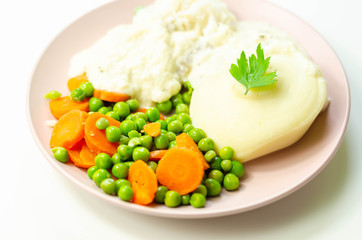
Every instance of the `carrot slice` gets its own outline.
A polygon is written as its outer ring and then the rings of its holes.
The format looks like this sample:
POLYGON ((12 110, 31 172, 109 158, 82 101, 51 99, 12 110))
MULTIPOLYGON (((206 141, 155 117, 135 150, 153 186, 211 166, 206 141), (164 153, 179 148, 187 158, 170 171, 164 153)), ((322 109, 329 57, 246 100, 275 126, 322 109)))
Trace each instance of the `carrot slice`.
POLYGON ((51 100, 49 103, 50 110, 53 116, 58 119, 65 114, 71 111, 72 110, 79 110, 88 112, 89 110, 89 100, 87 99, 81 102, 77 102, 72 100, 69 96, 64 96, 66 97, 62 97, 55 99, 51 100))
MULTIPOLYGON (((140 109, 139 109, 135 112, 141 112, 146 113, 147 109, 148 108, 142 108, 140 109)), ((165 120, 165 118, 161 113, 160 116, 160 120, 165 120)))
POLYGON ((161 159, 165 154, 168 151, 166 150, 155 150, 150 152, 150 156, 149 160, 153 161, 157 161, 161 159))
POLYGON ((150 135, 152 137, 158 137, 156 136, 160 135, 161 131, 161 124, 159 122, 155 122, 153 123, 149 123, 145 125, 144 124, 143 130, 144 130, 146 134, 150 135))
POLYGON ((70 149, 66 150, 68 151, 69 159, 70 161, 74 163, 74 162, 78 161, 80 152, 82 148, 83 143, 84 145, 84 140, 82 140, 79 142, 74 146, 70 149))
POLYGON ((90 150, 86 143, 84 141, 84 143, 79 154, 79 161, 74 161, 74 165, 81 168, 85 168, 87 169, 95 165, 95 160, 96 154, 90 151, 90 150))
POLYGON ((79 88, 82 83, 87 82, 88 82, 88 79, 86 75, 84 74, 77 76, 69 79, 67 85, 68 85, 68 89, 71 91, 77 88, 79 88))
POLYGON ((153 200, 158 187, 157 178, 154 172, 145 162, 141 160, 137 160, 136 162, 132 163, 129 169, 128 176, 128 180, 130 181, 134 195, 133 200, 134 203, 142 205, 146 205, 151 204, 153 200))
POLYGON ((203 166, 204 170, 208 169, 209 168, 209 164, 208 163, 204 157, 201 151, 199 150, 197 145, 189 135, 185 133, 181 133, 183 134, 177 135, 175 140, 178 147, 184 147, 194 149, 197 153, 198 154, 203 166))
POLYGON ((182 195, 189 193, 196 189, 201 182, 204 172, 201 160, 199 154, 193 149, 181 147, 174 147, 169 149, 163 157, 159 162, 156 172, 157 178, 160 184, 166 186, 170 190, 178 191, 177 192, 182 195))
POLYGON ((93 93, 94 97, 100 98, 102 100, 110 102, 115 102, 126 101, 131 98, 130 97, 129 95, 121 93, 112 92, 105 90, 99 90, 95 89, 93 93))
POLYGON ((88 113, 83 111, 77 110, 72 110, 66 114, 61 117, 55 125, 53 129, 52 135, 50 141, 50 148, 57 147, 63 147, 67 149, 70 149, 76 145, 80 141, 84 138, 84 125, 88 117, 88 113))
POLYGON ((101 130, 96 127, 96 121, 100 118, 104 118, 108 120, 109 124, 109 126, 113 126, 120 127, 120 122, 112 118, 100 113, 96 112, 95 112, 91 114, 90 114, 86 122, 85 123, 85 140, 90 150, 91 151, 96 154, 103 152, 108 154, 112 156, 113 154, 117 152, 118 143, 112 143, 108 141, 104 130, 101 130))

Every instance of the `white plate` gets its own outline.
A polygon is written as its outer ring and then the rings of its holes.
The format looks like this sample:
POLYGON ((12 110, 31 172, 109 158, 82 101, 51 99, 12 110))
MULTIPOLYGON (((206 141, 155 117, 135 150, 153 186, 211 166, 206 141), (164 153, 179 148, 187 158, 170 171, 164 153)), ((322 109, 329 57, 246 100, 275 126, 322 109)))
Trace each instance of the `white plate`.
POLYGON ((70 164, 62 164, 53 159, 48 143, 51 135, 51 128, 47 127, 45 122, 53 118, 50 113, 47 100, 43 96, 51 90, 58 90, 64 94, 68 92, 66 86, 69 63, 72 56, 81 50, 90 46, 111 28, 122 23, 130 23, 135 7, 149 5, 153 1, 139 0, 137 1, 115 1, 99 8, 80 18, 59 34, 46 50, 38 63, 28 87, 28 116, 29 124, 35 140, 41 151, 50 164, 76 185, 95 196, 104 199, 104 203, 110 203, 128 210, 145 214, 165 217, 180 218, 207 218, 228 215, 242 212, 260 207, 275 201, 293 192, 309 181, 321 171, 331 159, 341 143, 348 121, 350 109, 350 97, 348 83, 342 66, 334 52, 325 40, 310 26, 295 16, 265 1, 259 0, 250 1, 246 0, 232 1, 225 1, 229 7, 240 20, 257 21, 263 21, 271 24, 289 33, 300 42, 315 63, 319 65, 326 80, 328 95, 332 101, 327 111, 319 116, 305 136, 293 146, 245 164, 246 174, 242 181, 240 190, 233 192, 222 192, 221 196, 208 199, 206 208, 198 209, 187 206, 176 208, 169 208, 161 205, 143 206, 121 201, 118 197, 107 195, 90 180, 84 170, 77 168, 70 164))

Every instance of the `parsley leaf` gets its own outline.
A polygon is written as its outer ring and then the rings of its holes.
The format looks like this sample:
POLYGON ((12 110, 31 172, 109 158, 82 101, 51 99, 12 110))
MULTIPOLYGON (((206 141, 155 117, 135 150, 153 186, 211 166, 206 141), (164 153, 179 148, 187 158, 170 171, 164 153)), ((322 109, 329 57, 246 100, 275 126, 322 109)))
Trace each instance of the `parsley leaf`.
POLYGON ((270 57, 264 59, 264 52, 262 48, 260 42, 256 51, 257 57, 253 53, 249 58, 249 62, 247 59, 244 50, 241 54, 240 59, 237 59, 237 65, 232 63, 229 72, 235 79, 246 87, 245 96, 251 88, 261 87, 273 84, 276 80, 277 75, 275 71, 267 74, 265 74, 270 62, 270 57))

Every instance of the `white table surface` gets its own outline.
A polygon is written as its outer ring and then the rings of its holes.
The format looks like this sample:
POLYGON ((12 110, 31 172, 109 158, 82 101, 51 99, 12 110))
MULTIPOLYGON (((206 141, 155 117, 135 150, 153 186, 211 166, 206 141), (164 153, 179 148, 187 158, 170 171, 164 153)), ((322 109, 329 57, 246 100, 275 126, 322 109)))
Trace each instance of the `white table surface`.
POLYGON ((38 59, 52 39, 66 26, 83 14, 109 1, 95 0, 68 0, 56 1, 36 0, 0 1, 0 27, 2 33, 0 38, 1 100, 0 136, 1 140, 0 175, 1 190, 0 203, 0 239, 219 239, 362 239, 361 225, 362 221, 362 130, 361 120, 362 94, 362 16, 361 12, 362 4, 361 0, 305 0, 301 1, 275 0, 270 1, 287 9, 304 19, 323 35, 335 50, 344 66, 349 79, 352 96, 352 109, 348 128, 343 143, 331 162, 315 179, 293 194, 268 206, 241 214, 220 218, 200 220, 183 220, 159 218, 132 213, 107 204, 83 191, 73 185, 48 164, 33 141, 26 120, 25 102, 26 88, 38 59))

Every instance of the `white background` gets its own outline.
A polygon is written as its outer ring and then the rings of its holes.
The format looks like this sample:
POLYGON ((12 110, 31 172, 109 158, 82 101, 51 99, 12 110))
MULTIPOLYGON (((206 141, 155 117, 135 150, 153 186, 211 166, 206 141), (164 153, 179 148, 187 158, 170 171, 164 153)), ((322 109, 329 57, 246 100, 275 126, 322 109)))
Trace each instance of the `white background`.
POLYGON ((35 0, 2 1, 0 3, 0 79, 1 85, 0 150, 0 239, 219 239, 362 239, 362 165, 361 152, 362 128, 361 124, 362 84, 362 2, 358 0, 269 0, 297 14, 322 34, 335 50, 344 66, 349 79, 352 96, 352 109, 349 125, 342 145, 330 164, 311 182, 293 194, 277 202, 262 208, 241 214, 222 218, 199 220, 180 220, 159 218, 135 214, 104 203, 74 186, 47 163, 33 141, 27 124, 25 105, 26 88, 38 59, 52 39, 66 26, 85 13, 109 1, 93 0, 67 0, 57 1, 35 0))

